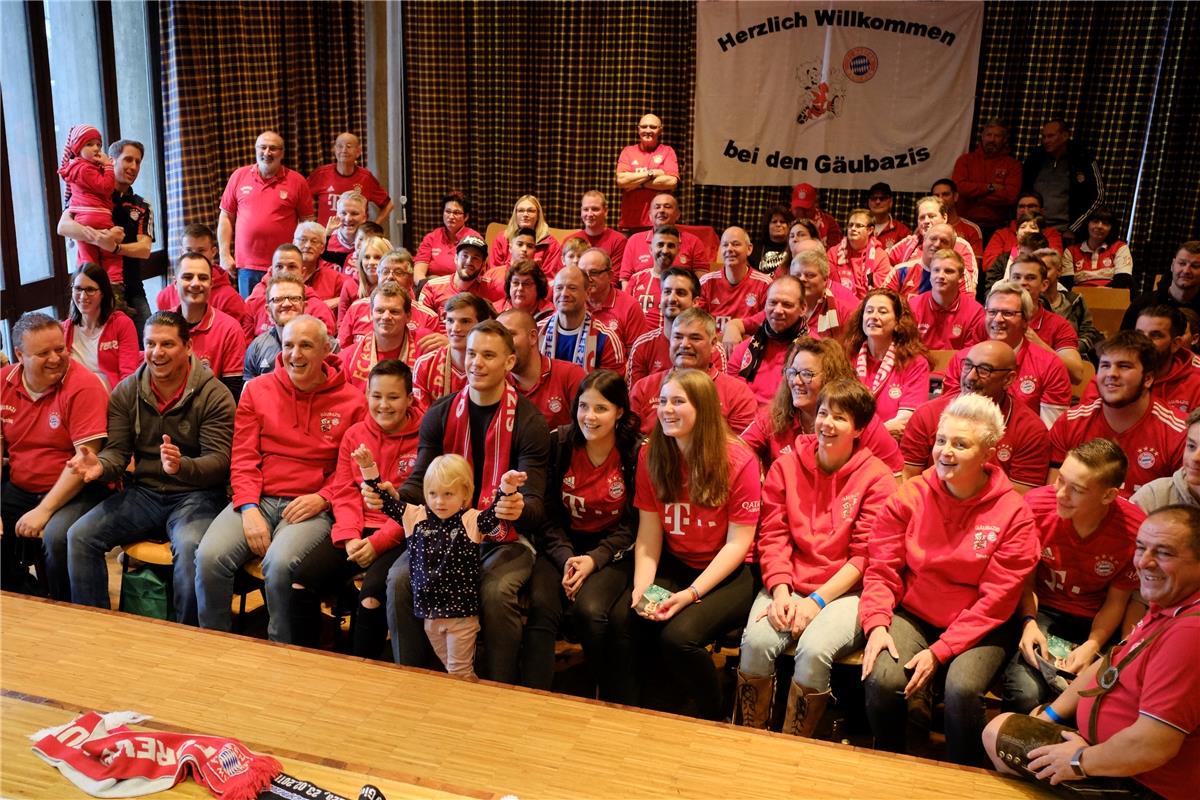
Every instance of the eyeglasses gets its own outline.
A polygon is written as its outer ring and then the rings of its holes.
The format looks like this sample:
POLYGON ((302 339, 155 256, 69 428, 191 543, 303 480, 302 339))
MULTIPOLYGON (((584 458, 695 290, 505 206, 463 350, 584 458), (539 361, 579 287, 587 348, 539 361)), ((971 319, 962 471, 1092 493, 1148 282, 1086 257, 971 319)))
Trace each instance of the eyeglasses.
POLYGON ((864 223, 856 222, 849 222, 846 227, 849 229, 861 229, 866 228, 871 226, 864 223))
POLYGON ((280 296, 269 299, 268 302, 274 305, 292 304, 298 305, 304 302, 304 296, 300 295, 289 295, 287 296, 280 296))
POLYGON ((377 270, 380 281, 387 279, 393 279, 412 275, 411 271, 400 269, 382 269, 377 270))
POLYGON ((962 373, 964 376, 968 374, 973 370, 983 379, 987 379, 997 372, 1005 372, 1012 371, 1012 368, 997 368, 993 366, 985 364, 977 364, 965 358, 962 365, 962 373))
POLYGON ((81 294, 88 297, 92 297, 99 293, 100 289, 97 287, 73 287, 72 291, 75 294, 81 294))
POLYGON ((450 217, 461 217, 465 216, 465 212, 461 210, 444 209, 443 214, 450 217))
POLYGON ((611 271, 611 268, 604 268, 604 269, 584 271, 584 275, 589 279, 593 279, 603 275, 611 271))
POLYGON ((805 384, 811 383, 814 379, 823 373, 806 369, 800 370, 789 367, 784 370, 784 375, 788 381, 794 381, 796 377, 800 377, 805 384))
POLYGON ((988 317, 1001 317, 1004 319, 1013 319, 1022 315, 1022 311, 1018 310, 987 309, 984 314, 988 317))

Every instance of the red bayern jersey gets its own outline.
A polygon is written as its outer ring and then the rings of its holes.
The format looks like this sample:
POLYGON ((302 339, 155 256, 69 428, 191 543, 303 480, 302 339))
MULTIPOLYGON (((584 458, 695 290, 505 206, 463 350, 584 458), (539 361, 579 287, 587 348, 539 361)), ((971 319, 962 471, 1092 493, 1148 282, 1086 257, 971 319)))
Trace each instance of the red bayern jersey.
MULTIPOLYGON (((1023 342, 1016 351, 1015 379, 1009 388, 1010 395, 1040 414, 1045 423, 1047 419, 1046 406, 1055 411, 1054 416, 1071 405, 1072 388, 1069 376, 1064 365, 1058 356, 1028 342, 1023 342)), ((944 386, 947 394, 959 391, 963 361, 969 348, 964 348, 954 355, 946 369, 944 386)))
POLYGON ((1034 517, 1039 533, 1041 556, 1035 572, 1035 589, 1039 604, 1078 617, 1093 618, 1103 605, 1110 585, 1129 591, 1137 590, 1139 583, 1132 559, 1137 531, 1147 514, 1124 498, 1116 497, 1098 528, 1085 538, 1079 538, 1072 520, 1061 518, 1057 512, 1056 490, 1055 486, 1041 486, 1027 493, 1024 499, 1034 517))
POLYGON ((928 400, 930 365, 923 355, 910 358, 904 365, 897 364, 883 380, 876 385, 878 373, 882 362, 869 356, 866 360, 866 374, 859 379, 872 393, 876 399, 875 417, 884 422, 891 420, 903 410, 912 411, 928 400))
POLYGON ((605 324, 621 342, 623 350, 627 352, 634 341, 648 329, 647 317, 639 304, 628 294, 614 285, 610 289, 608 298, 600 303, 593 303, 589 298, 588 307, 594 318, 605 324))
POLYGON ((639 456, 635 504, 638 509, 658 514, 662 525, 663 541, 665 548, 685 564, 694 569, 705 569, 726 542, 730 524, 754 524, 758 523, 761 500, 761 482, 757 459, 744 443, 732 440, 726 445, 729 464, 730 494, 725 503, 717 508, 690 502, 687 464, 683 464, 674 502, 664 503, 656 497, 647 466, 648 448, 644 448, 639 456))
POLYGON ((632 488, 625 485, 621 454, 615 446, 601 465, 592 465, 586 447, 575 447, 572 451, 570 464, 561 481, 561 496, 564 509, 570 516, 570 530, 574 533, 602 533, 619 521, 626 507, 626 495, 632 488))
POLYGON ((572 404, 580 383, 587 374, 583 368, 573 363, 551 358, 541 355, 542 372, 534 386, 526 391, 516 380, 511 372, 508 379, 518 391, 534 404, 546 419, 548 427, 552 430, 571 421, 572 404))
POLYGON ((108 393, 99 377, 78 362, 68 359, 66 372, 62 380, 35 399, 24 385, 22 364, 7 365, 0 373, 0 428, 12 483, 20 489, 37 494, 48 492, 55 485, 68 459, 75 456, 75 446, 106 436, 108 393))
POLYGON ((456 266, 456 249, 458 242, 467 236, 473 236, 482 239, 482 235, 465 224, 452 238, 444 226, 440 226, 426 235, 422 240, 414 257, 414 263, 428 263, 427 277, 454 274, 456 266))
POLYGON ((321 166, 308 177, 307 182, 316 202, 317 221, 324 226, 336 213, 337 198, 344 192, 357 190, 381 210, 391 202, 390 197, 374 175, 364 167, 356 166, 351 176, 342 176, 338 170, 336 163, 321 166))
MULTIPOLYGON (((651 248, 653 229, 632 234, 627 240, 622 261, 619 265, 619 279, 625 282, 640 271, 651 269, 653 263, 651 248)), ((687 231, 680 230, 680 246, 673 265, 695 271, 699 276, 710 269, 710 261, 707 249, 697 236, 687 231)))
POLYGON ((726 322, 732 318, 747 318, 764 309, 766 296, 771 282, 769 277, 752 269, 748 269, 747 273, 736 285, 730 282, 725 269, 720 269, 701 276, 701 305, 716 319, 719 331, 723 331, 726 322))
POLYGON ((597 247, 607 253, 613 266, 614 273, 619 269, 623 260, 626 243, 626 238, 617 230, 606 227, 600 234, 593 236, 585 230, 577 230, 564 238, 582 238, 592 247, 597 247))
POLYGON ((974 297, 960 293, 949 306, 943 307, 936 302, 931 291, 927 291, 907 298, 915 319, 922 343, 932 350, 957 350, 970 347, 987 337, 981 333, 985 319, 984 309, 974 297))
POLYGON ((448 274, 430 278, 422 287, 419 299, 422 305, 436 312, 440 320, 445 318, 445 302, 456 294, 466 292, 476 295, 494 305, 504 298, 503 281, 493 281, 489 276, 481 274, 466 287, 460 287, 455 274, 448 274))
MULTIPOLYGON (((661 324, 659 329, 646 331, 635 341, 628 352, 625 375, 627 386, 632 387, 643 378, 651 374, 665 371, 672 366, 669 349, 670 345, 667 335, 661 331, 661 324)), ((713 347, 709 368, 717 373, 726 371, 726 358, 723 347, 713 347)))
POLYGON ((783 373, 787 351, 792 342, 769 339, 758 368, 753 378, 747 381, 741 375, 741 371, 750 365, 752 358, 749 347, 752 340, 748 338, 737 345, 734 349, 728 363, 727 371, 730 376, 746 381, 760 405, 765 406, 771 402, 777 388, 783 380, 783 373))
POLYGON ((1157 478, 1170 476, 1182 463, 1186 437, 1186 423, 1168 408, 1153 400, 1140 419, 1127 430, 1117 433, 1107 421, 1102 400, 1098 399, 1071 409, 1059 418, 1050 429, 1051 465, 1059 467, 1071 449, 1084 442, 1097 438, 1109 439, 1119 445, 1128 458, 1128 471, 1120 494, 1127 499, 1143 485, 1157 478))

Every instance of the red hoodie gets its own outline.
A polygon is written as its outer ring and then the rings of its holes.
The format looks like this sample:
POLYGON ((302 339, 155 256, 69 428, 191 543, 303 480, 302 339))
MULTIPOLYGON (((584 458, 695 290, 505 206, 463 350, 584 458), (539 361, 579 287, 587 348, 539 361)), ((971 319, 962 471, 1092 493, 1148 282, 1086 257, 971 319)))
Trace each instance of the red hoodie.
POLYGON ((890 625, 897 605, 944 632, 929 648, 941 664, 976 645, 986 634, 1005 622, 1015 611, 1027 576, 1035 569, 1039 554, 1039 541, 1034 518, 1003 472, 991 465, 984 466, 989 479, 981 492, 968 500, 958 500, 947 491, 933 466, 901 487, 879 511, 871 536, 859 612, 863 631, 868 634, 876 627, 890 625))
POLYGON ((367 415, 365 393, 347 383, 336 355, 328 356, 323 366, 326 382, 310 393, 297 390, 288 375, 280 353, 274 371, 246 383, 236 411, 233 440, 231 476, 234 507, 259 503, 263 496, 294 497, 317 492, 332 504, 335 485, 331 478, 335 470, 339 445, 346 430, 367 415))
POLYGON ((421 415, 411 406, 401 429, 395 434, 386 434, 370 415, 346 430, 339 445, 337 466, 332 480, 333 496, 331 504, 335 520, 332 528, 331 537, 334 544, 344 547, 345 542, 359 538, 364 528, 375 528, 376 532, 366 537, 378 555, 394 547, 404 536, 403 526, 382 512, 365 509, 360 491, 361 473, 350 453, 361 444, 366 444, 374 457, 382 480, 399 488, 417 463, 418 435, 421 415))
POLYGON ((756 543, 764 586, 768 592, 780 584, 788 584, 794 592, 806 594, 818 589, 836 573, 847 561, 861 572, 865 569, 869 536, 877 513, 896 490, 896 483, 889 468, 865 447, 858 447, 845 465, 832 474, 825 473, 817 464, 817 436, 803 435, 796 438, 792 451, 779 457, 770 467, 762 493, 762 514, 756 543))

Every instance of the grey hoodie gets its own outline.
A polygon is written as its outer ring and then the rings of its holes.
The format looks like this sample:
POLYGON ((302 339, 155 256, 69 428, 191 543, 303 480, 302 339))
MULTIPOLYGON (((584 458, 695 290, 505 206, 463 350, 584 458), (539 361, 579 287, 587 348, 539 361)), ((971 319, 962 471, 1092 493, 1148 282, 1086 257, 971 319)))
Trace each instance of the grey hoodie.
POLYGON ((1200 501, 1190 490, 1184 476, 1184 469, 1180 468, 1172 476, 1159 478, 1144 485, 1132 495, 1131 501, 1148 514, 1167 505, 1182 504, 1200 508, 1200 501))
POLYGON ((236 404, 230 391, 193 354, 186 386, 178 402, 163 414, 159 413, 157 400, 151 387, 149 371, 144 363, 113 390, 108 406, 108 439, 98 458, 104 470, 102 480, 113 481, 123 474, 132 455, 134 462, 134 479, 147 488, 162 492, 181 492, 225 487, 229 479, 233 426, 236 404), (183 456, 178 474, 168 475, 163 472, 159 448, 165 433, 178 448, 183 456))

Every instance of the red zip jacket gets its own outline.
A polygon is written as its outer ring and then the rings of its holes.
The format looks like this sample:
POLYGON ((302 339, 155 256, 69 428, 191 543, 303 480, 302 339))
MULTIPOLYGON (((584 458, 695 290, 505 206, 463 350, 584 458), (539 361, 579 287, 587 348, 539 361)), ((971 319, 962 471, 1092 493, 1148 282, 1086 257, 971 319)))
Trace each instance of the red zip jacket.
POLYGON ((986 634, 1005 622, 1015 612, 1025 580, 1036 566, 1039 554, 1039 541, 1035 522, 1023 500, 1000 469, 986 464, 988 482, 980 493, 966 501, 956 499, 945 489, 933 466, 901 487, 880 510, 871 535, 859 611, 863 632, 891 623, 897 605, 944 631, 929 649, 941 664, 976 645, 986 634))
POLYGON ((769 592, 779 584, 788 584, 795 592, 806 594, 818 589, 848 561, 861 572, 865 570, 869 536, 877 513, 896 490, 896 483, 889 468, 866 448, 859 446, 846 464, 832 474, 826 474, 817 464, 817 436, 803 435, 796 438, 792 451, 782 456, 771 465, 762 493, 762 514, 756 542, 764 587, 769 592))
POLYGON ((263 496, 292 497, 318 492, 327 502, 332 503, 334 488, 333 477, 340 443, 345 431, 366 416, 365 395, 361 390, 347 383, 336 355, 328 356, 323 366, 327 381, 312 392, 300 392, 295 388, 282 363, 282 353, 277 359, 274 371, 254 379, 245 385, 236 411, 233 439, 231 477, 234 507, 260 502, 263 496))
POLYGON ((360 444, 366 444, 375 458, 381 480, 399 487, 404 483, 416 462, 418 443, 418 433, 421 415, 411 406, 400 432, 387 435, 370 415, 349 428, 343 436, 338 451, 337 467, 333 477, 332 511, 335 519, 331 534, 332 543, 344 547, 347 541, 359 538, 364 528, 375 528, 376 532, 367 537, 378 555, 395 546, 404 536, 403 526, 382 512, 365 509, 360 491, 361 473, 351 454, 360 444))
MULTIPOLYGON (((103 372, 108 383, 107 389, 110 393, 122 379, 133 373, 142 362, 143 358, 136 329, 132 321, 123 312, 114 310, 102 328, 97 346, 97 358, 99 369, 103 372)), ((68 352, 70 354, 75 333, 75 324, 68 318, 62 323, 68 352)))

